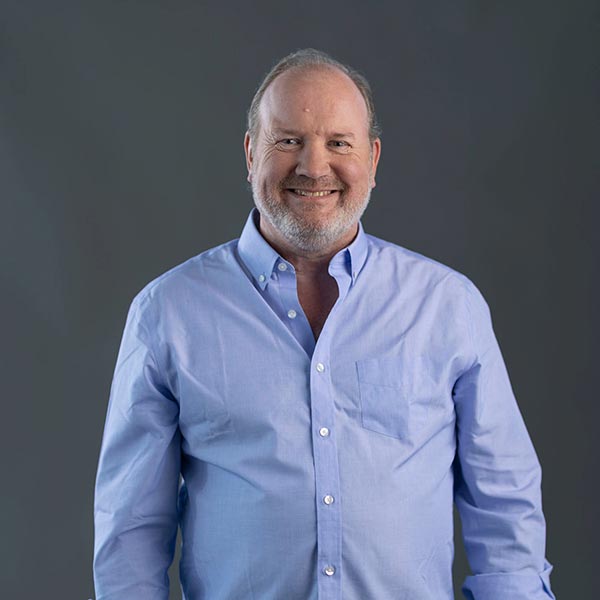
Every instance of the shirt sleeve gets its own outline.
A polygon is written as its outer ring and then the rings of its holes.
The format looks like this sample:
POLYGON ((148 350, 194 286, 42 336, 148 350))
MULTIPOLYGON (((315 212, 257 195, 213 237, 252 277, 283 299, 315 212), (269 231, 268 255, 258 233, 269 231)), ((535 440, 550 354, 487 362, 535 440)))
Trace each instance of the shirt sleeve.
POLYGON ((478 289, 469 282, 467 300, 471 341, 476 361, 458 378, 453 391, 457 416, 457 458, 455 462, 455 502, 460 515, 465 547, 472 574, 464 581, 463 592, 468 600, 544 600, 555 599, 550 587, 549 576, 553 566, 545 559, 545 523, 541 501, 541 468, 515 399, 504 362, 493 329, 489 308, 478 289))
POLYGON ((173 559, 177 528, 177 500, 180 466, 180 435, 178 425, 178 404, 169 392, 152 348, 148 332, 141 321, 139 303, 136 298, 130 308, 117 360, 110 396, 96 480, 94 513, 95 518, 94 579, 97 600, 167 600, 169 595, 168 569, 173 559))

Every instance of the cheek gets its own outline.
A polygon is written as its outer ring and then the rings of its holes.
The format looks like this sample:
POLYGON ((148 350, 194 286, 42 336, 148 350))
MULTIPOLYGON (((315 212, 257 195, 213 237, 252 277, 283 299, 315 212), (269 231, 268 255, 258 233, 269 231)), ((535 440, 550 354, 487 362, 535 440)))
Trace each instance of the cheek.
POLYGON ((338 169, 338 175, 342 180, 346 184, 353 187, 362 187, 368 185, 369 181, 369 165, 354 163, 351 163, 344 165, 338 169))
POLYGON ((280 181, 288 176, 293 167, 290 163, 290 161, 283 158, 272 158, 263 164, 262 167, 260 177, 266 186, 274 186, 278 185, 280 181))

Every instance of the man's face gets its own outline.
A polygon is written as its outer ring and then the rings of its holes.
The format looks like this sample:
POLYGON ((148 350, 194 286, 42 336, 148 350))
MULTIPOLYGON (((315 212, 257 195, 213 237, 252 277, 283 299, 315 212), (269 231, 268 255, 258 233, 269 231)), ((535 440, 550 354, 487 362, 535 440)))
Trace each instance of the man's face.
POLYGON ((350 78, 335 68, 322 67, 307 69, 292 69, 279 76, 266 90, 260 106, 260 127, 257 139, 252 139, 246 134, 245 147, 248 170, 255 203, 261 215, 261 229, 267 236, 304 255, 315 255, 349 243, 356 233, 357 223, 368 203, 371 190, 375 185, 375 174, 380 152, 380 141, 369 142, 367 108, 361 93, 350 78))

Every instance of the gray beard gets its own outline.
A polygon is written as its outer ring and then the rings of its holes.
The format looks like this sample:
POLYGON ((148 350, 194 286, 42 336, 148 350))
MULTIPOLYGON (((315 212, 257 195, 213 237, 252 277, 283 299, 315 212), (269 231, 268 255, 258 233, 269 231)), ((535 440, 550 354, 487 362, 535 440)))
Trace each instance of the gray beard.
POLYGON ((345 205, 339 208, 339 212, 333 220, 318 228, 313 224, 306 222, 291 211, 283 204, 270 198, 262 198, 259 190, 252 185, 254 202, 261 215, 268 220, 273 227, 294 247, 307 254, 315 254, 328 250, 349 230, 357 224, 366 209, 370 199, 371 189, 360 205, 349 207, 345 205))

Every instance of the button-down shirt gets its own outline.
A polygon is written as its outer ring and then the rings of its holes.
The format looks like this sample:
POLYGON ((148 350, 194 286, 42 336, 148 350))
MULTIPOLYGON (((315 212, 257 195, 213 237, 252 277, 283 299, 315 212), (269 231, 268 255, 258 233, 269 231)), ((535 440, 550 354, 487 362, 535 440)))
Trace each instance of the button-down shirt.
POLYGON ((180 578, 185 600, 448 600, 452 598, 453 500, 459 509, 466 551, 473 574, 463 583, 466 596, 476 600, 546 600, 553 598, 548 577, 553 566, 545 559, 545 524, 541 506, 540 466, 515 400, 484 297, 469 279, 452 269, 412 251, 366 234, 361 226, 353 242, 330 260, 329 273, 338 282, 339 296, 316 342, 298 298, 294 268, 263 239, 251 212, 241 237, 188 260, 150 283, 132 300, 113 379, 96 484, 94 570, 97 600, 166 600, 178 522, 182 532, 180 578))

